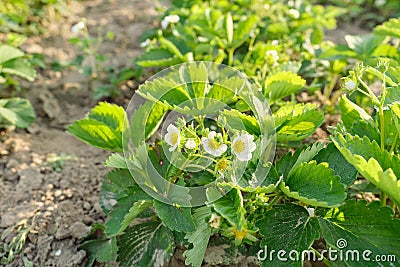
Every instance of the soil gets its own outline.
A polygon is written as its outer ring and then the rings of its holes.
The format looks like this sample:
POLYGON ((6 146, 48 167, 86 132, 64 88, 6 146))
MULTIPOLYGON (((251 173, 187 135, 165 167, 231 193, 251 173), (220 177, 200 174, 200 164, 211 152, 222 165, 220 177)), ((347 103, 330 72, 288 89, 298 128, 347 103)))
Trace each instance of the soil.
MULTIPOLYGON (((26 130, 18 130, 3 133, 0 137, 0 233, 26 219, 29 221, 24 225, 32 228, 23 250, 26 257, 33 262, 33 266, 85 266, 86 254, 84 250, 79 249, 82 239, 90 229, 90 225, 96 222, 102 223, 106 218, 99 204, 99 198, 102 181, 109 169, 102 165, 109 153, 93 148, 77 139, 66 132, 67 127, 76 120, 82 118, 97 103, 93 99, 92 85, 85 76, 75 70, 67 69, 57 71, 49 69, 40 70, 34 83, 22 82, 22 86, 27 89, 26 96, 33 104, 37 117, 35 123, 26 130)), ((85 17, 91 34, 95 35, 100 25, 104 31, 112 31, 115 35, 113 42, 105 41, 100 48, 100 52, 108 58, 106 64, 119 68, 131 66, 133 58, 141 54, 139 37, 157 24, 157 11, 153 0, 91 0, 78 2, 69 2, 68 11, 55 21, 48 24, 45 35, 28 38, 22 47, 28 53, 42 53, 48 66, 55 61, 66 61, 74 59, 77 52, 67 39, 75 36, 70 27, 85 17)), ((210 265, 218 264, 224 248, 213 247, 208 249, 205 261, 210 265)), ((170 263, 171 267, 184 265, 182 257, 177 255, 170 263)), ((245 266, 252 260, 239 257, 233 264, 237 266, 245 266)), ((23 266, 22 257, 17 255, 15 261, 7 266, 23 266)), ((330 34, 331 40, 336 41, 345 34, 339 31, 330 34)), ((327 132, 320 129, 313 138, 323 140, 327 132)), ((128 97, 118 102, 125 105, 128 97)), ((6 242, 11 241, 13 235, 6 237, 6 242)), ((164 7, 168 3, 160 2, 164 7)), ((0 241, 0 248, 5 243, 0 241)), ((134 92, 124 92, 128 95, 134 92)))
MULTIPOLYGON (((109 168, 102 166, 109 153, 91 147, 66 132, 68 125, 81 118, 96 104, 87 78, 75 70, 65 69, 60 72, 49 69, 40 70, 34 83, 22 82, 22 87, 27 89, 26 96, 33 104, 37 117, 34 124, 26 130, 19 130, 3 133, 0 140, 0 233, 26 219, 32 228, 23 250, 27 258, 32 261, 34 266, 84 266, 86 259, 86 251, 78 249, 82 239, 88 232, 93 222, 103 222, 106 218, 98 203, 102 181, 109 168), (55 159, 62 159, 57 163, 61 170, 56 171, 55 159)), ((77 52, 67 39, 75 36, 70 27, 85 17, 91 34, 95 35, 100 25, 104 32, 111 31, 116 35, 112 42, 105 41, 99 51, 109 59, 105 64, 120 68, 131 66, 133 59, 141 53, 139 37, 146 31, 155 26, 157 13, 154 1, 146 0, 94 0, 92 1, 69 2, 67 12, 47 25, 45 34, 28 38, 21 48, 26 52, 44 54, 47 66, 56 61, 65 61, 74 59, 77 52)), ((10 266, 24 266, 19 254, 10 266)), ((13 234, 6 238, 7 242, 11 241, 13 234)), ((5 245, 0 240, 0 246, 5 245)))

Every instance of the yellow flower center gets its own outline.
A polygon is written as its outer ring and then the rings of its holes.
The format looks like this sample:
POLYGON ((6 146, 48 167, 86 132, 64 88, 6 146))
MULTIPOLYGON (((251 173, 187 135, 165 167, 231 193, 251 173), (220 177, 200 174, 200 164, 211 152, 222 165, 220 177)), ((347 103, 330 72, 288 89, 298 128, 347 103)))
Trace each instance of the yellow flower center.
POLYGON ((236 144, 233 144, 233 149, 236 153, 240 153, 244 151, 245 149, 245 143, 243 141, 239 140, 234 143, 236 144))
POLYGON ((235 229, 237 228, 233 228, 233 233, 236 239, 243 240, 247 235, 247 231, 246 229, 240 230, 235 229))
POLYGON ((209 139, 209 146, 212 150, 216 150, 218 149, 220 145, 217 141, 213 139, 209 139))
POLYGON ((229 165, 230 163, 230 161, 225 158, 223 158, 217 162, 216 167, 218 171, 222 171, 226 169, 229 165))
POLYGON ((179 136, 179 134, 177 133, 172 133, 171 138, 172 145, 173 143, 174 145, 178 142, 179 136))

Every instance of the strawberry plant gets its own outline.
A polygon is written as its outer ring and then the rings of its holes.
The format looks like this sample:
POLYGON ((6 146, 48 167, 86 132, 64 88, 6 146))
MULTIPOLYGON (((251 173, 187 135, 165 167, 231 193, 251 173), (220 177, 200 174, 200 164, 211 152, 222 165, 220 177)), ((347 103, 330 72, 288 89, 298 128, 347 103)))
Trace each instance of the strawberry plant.
MULTIPOLYGON (((400 58, 400 54, 398 50, 399 44, 398 40, 399 36, 398 30, 400 23, 400 19, 392 19, 374 28, 373 33, 369 34, 355 36, 349 35, 345 35, 346 45, 337 45, 334 47, 327 49, 320 54, 320 58, 335 61, 337 61, 333 64, 342 65, 337 62, 339 61, 347 63, 349 59, 356 60, 359 62, 363 62, 368 65, 374 65, 378 63, 378 61, 383 60, 390 61, 391 66, 398 66, 398 59, 400 58)), ((347 70, 351 69, 352 64, 348 66, 351 67, 347 70)))
MULTIPOLYGON (((239 72, 213 63, 195 62, 172 67, 159 73, 140 86, 126 111, 114 104, 100 103, 84 119, 77 121, 69 127, 69 132, 88 144, 113 152, 104 165, 114 168, 104 180, 101 201, 102 208, 109 218, 105 225, 96 225, 82 246, 89 254, 89 267, 95 261, 104 262, 117 260, 121 266, 161 266, 169 262, 177 246, 185 247, 185 264, 200 267, 207 248, 217 237, 243 255, 254 255, 266 247, 283 251, 313 249, 314 240, 324 237, 327 249, 344 249, 338 240, 347 239, 349 248, 360 251, 368 249, 374 254, 398 255, 400 244, 397 237, 400 229, 400 221, 393 217, 393 211, 376 203, 357 202, 346 194, 357 178, 357 171, 365 171, 349 157, 359 152, 357 144, 342 148, 341 143, 352 138, 336 136, 329 145, 318 143, 289 152, 280 158, 274 158, 274 147, 302 140, 313 133, 323 121, 323 116, 314 104, 293 104, 281 107, 271 113, 268 107, 268 98, 239 72), (237 109, 238 103, 247 108, 242 111, 237 109)), ((375 184, 396 201, 396 190, 391 188, 397 159, 388 152, 381 157, 388 180, 375 184)), ((260 257, 262 253, 258 253, 260 262, 264 266, 282 264, 277 257, 260 257)), ((314 250, 325 263, 346 264, 344 259, 333 259, 314 250)), ((304 259, 296 257, 285 260, 285 265, 301 266, 304 259)), ((363 258, 357 264, 368 267, 370 262, 363 258)), ((348 117, 354 120, 355 109, 348 117)), ((370 154, 378 152, 372 146, 370 154)))
MULTIPOLYGON (((329 46, 323 39, 325 29, 332 29, 336 27, 335 17, 344 13, 343 9, 330 6, 311 5, 308 1, 284 4, 279 1, 246 1, 231 3, 224 1, 186 1, 182 4, 177 1, 173 7, 167 11, 161 23, 161 28, 144 35, 142 45, 146 51, 143 55, 136 59, 136 63, 143 67, 163 67, 195 60, 200 61, 211 61, 232 66, 246 73, 257 84, 264 89, 269 85, 268 78, 283 81, 292 79, 298 73, 311 80, 323 75, 324 68, 319 61, 317 56, 320 50, 329 46)), ((319 88, 317 84, 312 84, 309 89, 319 88)), ((298 92, 299 88, 293 88, 290 92, 298 92)))
POLYGON ((400 164, 399 151, 400 142, 399 137, 400 128, 399 105, 400 101, 399 92, 399 82, 398 78, 400 73, 398 67, 391 67, 386 63, 381 62, 375 67, 365 67, 361 65, 355 68, 346 79, 346 88, 350 94, 360 94, 368 99, 370 106, 364 103, 363 107, 359 106, 345 95, 340 98, 339 107, 342 117, 342 123, 337 126, 333 136, 333 142, 343 155, 359 172, 364 178, 381 190, 381 198, 382 206, 386 206, 389 202, 392 207, 396 207, 400 204, 398 180, 400 176, 399 168, 400 164), (379 79, 381 83, 377 93, 373 92, 371 88, 365 80, 365 76, 372 76, 379 79))

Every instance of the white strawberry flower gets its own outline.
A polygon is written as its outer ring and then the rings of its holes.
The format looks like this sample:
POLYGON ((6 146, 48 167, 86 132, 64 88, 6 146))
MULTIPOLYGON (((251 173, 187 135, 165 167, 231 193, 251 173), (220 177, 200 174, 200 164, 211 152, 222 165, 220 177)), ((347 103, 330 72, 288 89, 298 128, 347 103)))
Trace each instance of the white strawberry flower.
POLYGON ((222 136, 219 132, 218 134, 214 131, 212 131, 209 133, 207 138, 205 137, 202 138, 202 144, 206 152, 216 157, 220 156, 224 153, 225 153, 227 149, 227 146, 228 145, 219 143, 215 138, 217 136, 221 138, 222 136))
POLYGON ((71 28, 71 32, 73 33, 77 33, 84 29, 85 25, 84 21, 79 21, 78 23, 74 24, 71 28))
POLYGON ((356 85, 356 83, 354 81, 350 80, 345 83, 345 87, 349 89, 350 90, 351 90, 355 89, 356 85))
POLYGON ((180 132, 177 127, 171 124, 167 127, 167 132, 165 135, 165 141, 171 146, 169 149, 169 151, 173 151, 179 146, 181 137, 180 134, 180 132))
POLYGON ((161 22, 161 25, 162 29, 166 29, 170 23, 175 23, 179 22, 180 18, 178 15, 169 15, 165 17, 164 18, 161 22))
POLYGON ((255 137, 249 134, 242 134, 232 140, 232 146, 231 151, 235 154, 239 161, 246 161, 250 160, 252 156, 252 152, 256 149, 256 145, 253 141, 255 137))
POLYGON ((294 9, 290 9, 289 12, 289 13, 293 18, 298 19, 300 16, 300 14, 298 10, 294 9))
POLYGON ((145 41, 140 43, 140 47, 144 48, 148 46, 148 44, 149 46, 151 42, 150 39, 146 39, 145 41))
POLYGON ((214 228, 218 229, 220 226, 221 221, 221 217, 214 213, 213 212, 209 221, 209 225, 213 228, 214 228))
POLYGON ((265 56, 270 56, 274 61, 278 61, 279 60, 279 56, 277 51, 275 50, 267 50, 265 54, 267 55, 265 56))
POLYGON ((279 45, 279 41, 277 40, 272 40, 271 45, 275 46, 279 45))
POLYGON ((188 139, 185 144, 185 147, 188 149, 192 150, 196 148, 196 144, 195 140, 191 139, 188 139))

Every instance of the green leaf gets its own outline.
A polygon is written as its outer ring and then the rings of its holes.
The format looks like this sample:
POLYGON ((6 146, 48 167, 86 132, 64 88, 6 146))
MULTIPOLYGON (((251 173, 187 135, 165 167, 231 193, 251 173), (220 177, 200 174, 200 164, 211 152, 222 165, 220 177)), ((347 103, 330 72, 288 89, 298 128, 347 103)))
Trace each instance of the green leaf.
POLYGON ((378 36, 370 34, 367 34, 363 35, 359 35, 355 36, 349 35, 345 35, 345 39, 348 45, 351 49, 357 53, 359 59, 366 59, 370 57, 370 56, 378 46, 382 44, 382 43, 385 38, 384 36, 378 36))
POLYGON ((306 81, 296 74, 291 72, 286 71, 282 71, 271 75, 266 78, 264 86, 264 92, 263 90, 264 95, 268 97, 271 101, 275 101, 291 94, 296 93, 305 85, 306 81))
POLYGON ((349 163, 350 163, 357 169, 359 173, 381 190, 385 192, 389 197, 399 205, 400 205, 400 182, 397 178, 400 177, 400 158, 396 155, 390 155, 388 151, 382 151, 379 146, 375 141, 371 141, 365 136, 361 139, 361 137, 348 135, 344 136, 338 134, 333 137, 333 141, 339 150, 349 163))
POLYGON ((324 164, 317 165, 315 161, 312 161, 308 163, 303 163, 293 170, 285 181, 280 184, 281 190, 288 196, 299 200, 307 204, 315 206, 327 207, 340 206, 346 197, 345 189, 344 185, 340 183, 340 178, 334 175, 334 171, 330 169, 324 164))
POLYGON ((119 253, 117 261, 119 262, 119 266, 123 267, 140 266, 153 266, 161 267, 167 264, 173 254, 175 247, 174 237, 171 231, 167 228, 163 226, 161 222, 148 222, 146 223, 142 223, 126 229, 125 233, 120 236, 117 243, 118 243, 119 253))
POLYGON ((315 28, 314 28, 312 32, 310 37, 311 43, 315 45, 316 44, 320 44, 323 40, 324 36, 324 32, 322 28, 317 27, 315 28))
MULTIPOLYGON (((393 86, 387 88, 387 92, 385 98, 384 104, 385 106, 391 104, 392 104, 395 102, 400 102, 400 86, 393 86)), ((385 78, 388 79, 388 77, 385 78)))
POLYGON ((398 102, 396 102, 389 106, 392 113, 393 119, 398 132, 400 133, 400 103, 398 102))
POLYGON ((329 247, 336 249, 342 249, 344 253, 350 250, 357 250, 359 253, 359 261, 340 261, 340 257, 335 265, 340 266, 377 266, 377 262, 373 261, 376 255, 396 255, 397 259, 396 263, 392 262, 379 262, 379 266, 398 266, 400 263, 400 220, 393 218, 393 211, 387 207, 380 207, 380 202, 373 202, 367 205, 365 201, 348 200, 343 206, 326 210, 317 210, 316 213, 321 218, 318 218, 320 226, 321 232, 329 247), (369 250, 373 253, 368 255, 372 261, 365 261, 361 255, 365 250, 369 250), (338 240, 345 240, 347 245, 345 248, 338 247, 338 240))
POLYGON ((144 67, 167 67, 175 65, 181 63, 183 63, 182 59, 177 56, 173 55, 168 49, 160 48, 153 48, 141 56, 139 56, 136 60, 136 62, 139 66, 144 67))
POLYGON ((126 125, 124 122, 126 117, 125 112, 122 107, 112 104, 102 102, 91 110, 91 111, 87 118, 73 122, 75 123, 68 127, 68 132, 72 134, 81 140, 93 146, 104 149, 118 152, 122 152, 123 148, 122 143, 122 133, 126 125))
POLYGON ((277 111, 273 115, 276 128, 277 138, 277 142, 299 141, 310 135, 323 123, 324 117, 322 113, 317 109, 316 105, 307 103, 308 104, 297 104, 295 105, 287 104, 283 106, 277 111))
POLYGON ((179 70, 179 74, 182 81, 186 86, 187 91, 192 99, 195 100, 197 109, 201 110, 204 106, 203 104, 206 91, 208 83, 207 78, 208 80, 208 72, 207 68, 203 62, 195 62, 186 66, 182 66, 179 70))
POLYGON ((33 267, 33 262, 29 260, 26 256, 22 256, 22 260, 24 264, 24 267, 33 267))
POLYGON ((352 125, 356 122, 363 120, 369 123, 373 126, 374 126, 374 121, 370 115, 363 109, 348 99, 346 95, 344 95, 340 98, 339 103, 339 107, 343 123, 346 128, 351 129, 352 125))
POLYGON ((236 131, 245 130, 249 133, 255 135, 260 135, 260 128, 256 119, 256 118, 253 117, 249 115, 244 114, 234 109, 230 110, 224 110, 218 120, 230 130, 232 131, 236 131))
POLYGON ((285 177, 285 178, 289 176, 289 174, 301 164, 304 163, 311 161, 318 153, 323 147, 323 143, 315 143, 314 145, 310 145, 310 146, 297 149, 294 153, 290 152, 290 151, 284 155, 282 157, 279 161, 276 162, 276 169, 281 176, 285 177))
POLYGON ((339 106, 341 117, 343 123, 346 128, 346 130, 353 134, 360 135, 367 135, 371 139, 379 141, 380 135, 376 127, 375 126, 375 122, 371 116, 363 109, 359 106, 354 103, 347 98, 344 94, 339 101, 339 106))
POLYGON ((312 145, 301 151, 296 161, 293 165, 290 172, 289 173, 288 175, 289 177, 292 172, 292 171, 296 169, 297 167, 303 163, 305 163, 311 161, 318 153, 323 147, 323 144, 321 143, 316 143, 312 145))
POLYGON ((5 62, 1 68, 0 71, 3 73, 11 74, 20 76, 32 82, 34 79, 36 75, 36 71, 35 70, 32 66, 30 62, 26 59, 20 58, 18 58, 13 60, 5 62))
MULTIPOLYGON (((383 110, 383 127, 381 127, 384 131, 384 143, 386 147, 392 147, 393 144, 395 147, 400 144, 400 140, 398 139, 399 135, 398 127, 395 126, 399 124, 399 120, 396 116, 392 116, 394 115, 390 107, 392 105, 389 105, 389 110, 383 110)), ((375 140, 375 141, 380 143, 381 138, 380 137, 375 139, 370 137, 367 135, 371 140, 375 140)), ((377 124, 381 126, 381 120, 380 116, 377 116, 377 124)), ((362 133, 357 135, 362 136, 362 133)))
POLYGON ((301 148, 303 149, 297 149, 294 153, 290 152, 290 151, 283 155, 276 163, 276 170, 279 175, 285 177, 285 178, 288 177, 290 171, 292 170, 293 166, 296 162, 301 153, 306 147, 301 148))
POLYGON ((288 256, 289 251, 294 250, 299 252, 299 253, 310 248, 314 240, 319 238, 319 229, 318 220, 314 217, 310 217, 308 211, 304 208, 300 206, 292 204, 279 204, 274 206, 274 209, 264 214, 263 219, 256 222, 256 226, 259 228, 260 234, 264 236, 260 244, 263 251, 259 256, 262 258, 266 256, 265 260, 263 260, 262 266, 302 266, 301 256, 299 261, 293 261, 288 256), (285 261, 279 261, 276 254, 275 255, 271 262, 269 255, 272 250, 278 251, 283 250, 288 253, 284 256, 289 260, 285 261))
POLYGON ((161 103, 169 105, 171 107, 178 106, 184 102, 190 102, 190 96, 186 90, 186 86, 179 81, 167 78, 158 78, 151 81, 147 81, 143 84, 139 86, 139 89, 137 90, 138 94, 144 98, 153 102, 157 102, 160 101, 161 103))
POLYGON ((75 121, 73 125, 69 126, 68 132, 72 134, 83 141, 91 145, 102 149, 120 152, 122 152, 122 134, 114 131, 108 126, 101 122, 95 120, 89 119, 83 119, 85 120, 75 121))
POLYGON ((150 207, 152 204, 151 197, 147 195, 145 197, 146 200, 140 200, 144 193, 137 185, 129 191, 129 195, 121 198, 117 199, 117 203, 113 206, 111 211, 108 214, 110 218, 105 224, 105 233, 109 236, 113 236, 119 234, 125 230, 133 220, 135 218, 143 211, 150 207))
POLYGON ((211 211, 209 207, 205 206, 199 208, 194 211, 193 216, 195 227, 196 230, 185 235, 185 239, 189 242, 193 244, 193 247, 185 251, 183 255, 186 257, 185 264, 190 266, 190 264, 194 267, 201 267, 202 263, 206 250, 212 231, 211 227, 209 225, 206 221, 211 215, 211 211))
POLYGON ((141 142, 145 141, 156 132, 162 122, 162 121, 167 110, 162 104, 148 101, 137 109, 132 117, 130 127, 131 136, 133 143, 136 147, 140 145, 141 142))
POLYGON ((128 170, 120 169, 122 170, 115 170, 108 172, 104 181, 103 181, 101 194, 100 197, 100 204, 104 212, 108 215, 111 210, 112 210, 114 205, 116 204, 118 199, 128 196, 129 192, 129 188, 135 186, 135 182, 130 174, 128 170))
POLYGON ((340 182, 344 184, 347 188, 354 182, 357 177, 357 171, 343 156, 340 152, 335 146, 333 142, 331 142, 315 156, 314 160, 315 159, 318 164, 324 162, 328 163, 329 168, 333 170, 335 175, 341 177, 340 182))
POLYGON ((10 98, 6 99, 0 99, 0 125, 5 123, 5 126, 9 126, 6 124, 12 124, 19 128, 26 128, 34 121, 35 117, 35 113, 29 101, 30 100, 19 98, 10 98), (4 119, 7 122, 3 122, 4 119))
POLYGON ((386 84, 391 87, 387 87, 387 93, 386 97, 388 97, 388 99, 385 98, 385 102, 383 103, 387 104, 386 101, 392 98, 391 94, 394 93, 397 95, 397 99, 398 97, 398 92, 390 92, 394 87, 396 91, 397 89, 398 91, 396 81, 398 81, 397 79, 393 79, 393 73, 396 77, 398 75, 396 68, 389 66, 388 70, 384 72, 382 72, 376 68, 375 68, 371 66, 366 66, 365 68, 365 72, 369 74, 371 74, 377 77, 378 79, 385 80, 386 84))
POLYGON ((174 206, 155 200, 154 203, 154 207, 157 214, 162 221, 166 226, 172 230, 179 232, 191 232, 195 230, 195 226, 192 217, 190 208, 178 208, 174 206))
POLYGON ((24 52, 17 48, 7 45, 0 45, 0 65, 2 65, 5 63, 14 59, 23 57, 25 55, 24 52))
MULTIPOLYGON (((143 200, 135 202, 129 210, 127 214, 125 214, 124 218, 118 231, 118 233, 122 233, 130 224, 137 216, 145 210, 152 206, 153 202, 152 201, 148 201, 143 200)), ((111 216, 113 216, 112 213, 111 216)))
POLYGON ((244 20, 239 21, 235 30, 234 29, 233 38, 232 45, 230 45, 234 48, 238 48, 239 47, 245 42, 250 39, 249 38, 250 34, 252 31, 257 25, 257 23, 259 19, 259 17, 255 15, 250 15, 244 20))
POLYGON ((117 238, 113 237, 108 239, 100 239, 90 240, 83 243, 80 248, 85 250, 88 256, 87 255, 88 261, 87 259, 86 267, 91 267, 96 261, 102 263, 114 261, 117 259, 117 255, 118 249, 116 239, 117 238))
POLYGON ((230 104, 236 100, 235 97, 242 88, 243 88, 245 80, 243 78, 239 77, 230 77, 222 81, 214 82, 212 86, 207 93, 206 98, 212 98, 222 102, 226 104, 230 104))
POLYGON ((163 37, 162 37, 157 41, 159 41, 161 46, 164 48, 165 48, 175 56, 176 56, 180 59, 183 59, 184 57, 181 52, 173 42, 163 37))
POLYGON ((104 163, 105 166, 110 167, 121 169, 128 169, 128 167, 126 163, 126 161, 123 155, 116 153, 112 153, 104 163))
POLYGON ((92 109, 88 116, 88 118, 96 120, 103 123, 108 126, 112 129, 118 132, 122 132, 123 131, 125 116, 126 116, 125 112, 123 108, 115 104, 111 104, 106 102, 100 102, 99 104, 92 109))
POLYGON ((376 27, 375 28, 373 32, 377 35, 388 36, 396 38, 400 38, 400 18, 391 18, 390 20, 383 23, 383 24, 376 27))
POLYGON ((337 45, 333 47, 323 51, 319 56, 320 59, 335 60, 341 59, 344 58, 355 58, 357 57, 357 53, 356 53, 349 48, 348 46, 344 45, 337 45))
MULTIPOLYGON (((233 226, 240 231, 245 225, 245 219, 244 214, 245 216, 246 211, 243 206, 243 198, 241 193, 239 189, 233 187, 226 195, 211 203, 211 205, 215 210, 217 212, 224 218, 233 226)), ((210 200, 209 190, 207 191, 207 194, 210 200)))

